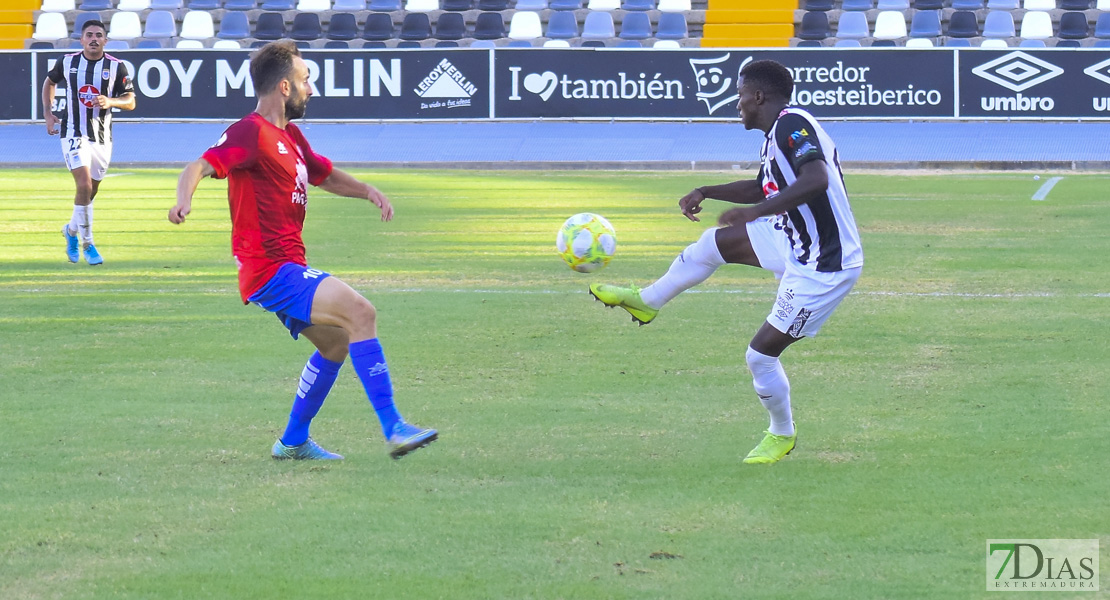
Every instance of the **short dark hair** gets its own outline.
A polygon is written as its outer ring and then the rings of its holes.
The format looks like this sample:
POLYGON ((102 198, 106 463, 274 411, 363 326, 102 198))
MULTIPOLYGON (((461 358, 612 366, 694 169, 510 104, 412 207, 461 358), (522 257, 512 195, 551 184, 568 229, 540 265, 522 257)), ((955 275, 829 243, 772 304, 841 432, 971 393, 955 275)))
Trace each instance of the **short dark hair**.
POLYGON ((107 31, 107 28, 103 22, 97 19, 91 19, 83 23, 81 30, 82 36, 86 29, 92 26, 100 27, 102 30, 107 31))
POLYGON ((293 40, 280 40, 265 45, 255 52, 250 61, 250 73, 256 95, 266 94, 276 88, 280 81, 290 77, 293 69, 294 58, 302 55, 293 40))
POLYGON ((792 73, 785 66, 775 60, 759 60, 748 63, 741 69, 740 74, 744 79, 744 84, 762 90, 766 94, 771 94, 779 96, 785 100, 789 100, 793 94, 794 84, 792 73))

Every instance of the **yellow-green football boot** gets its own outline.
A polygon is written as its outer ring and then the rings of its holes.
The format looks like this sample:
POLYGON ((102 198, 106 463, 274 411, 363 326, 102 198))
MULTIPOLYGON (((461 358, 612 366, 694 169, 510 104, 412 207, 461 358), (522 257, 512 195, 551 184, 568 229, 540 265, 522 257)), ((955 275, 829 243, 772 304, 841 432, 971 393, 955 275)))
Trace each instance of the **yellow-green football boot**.
POLYGON ((777 462, 792 451, 796 445, 797 434, 789 436, 776 435, 767 430, 763 439, 747 456, 742 462, 746 464, 769 464, 777 462))
POLYGON ((659 310, 646 305, 640 296, 640 289, 635 286, 623 287, 605 284, 590 284, 589 290, 590 295, 610 308, 619 306, 628 312, 634 321, 641 325, 649 323, 657 316, 659 310))

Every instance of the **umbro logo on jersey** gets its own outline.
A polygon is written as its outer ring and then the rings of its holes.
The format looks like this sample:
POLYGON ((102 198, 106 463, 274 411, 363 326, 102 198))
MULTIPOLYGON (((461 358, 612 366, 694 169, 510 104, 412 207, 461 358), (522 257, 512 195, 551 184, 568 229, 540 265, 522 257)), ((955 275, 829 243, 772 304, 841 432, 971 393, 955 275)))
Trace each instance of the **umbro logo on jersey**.
POLYGON ((1015 92, 1020 92, 1050 80, 1062 74, 1065 70, 1053 64, 1020 51, 1015 51, 983 64, 972 69, 972 73, 978 76, 1015 92))
POLYGON ((289 153, 287 147, 281 141, 277 141, 277 150, 279 154, 283 154, 284 155, 289 153))

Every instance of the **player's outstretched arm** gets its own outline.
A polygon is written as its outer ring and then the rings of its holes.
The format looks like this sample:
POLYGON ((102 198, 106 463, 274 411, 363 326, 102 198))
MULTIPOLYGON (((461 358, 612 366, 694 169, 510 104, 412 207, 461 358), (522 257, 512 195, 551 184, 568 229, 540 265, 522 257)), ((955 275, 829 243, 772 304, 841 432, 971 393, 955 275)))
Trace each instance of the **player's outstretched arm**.
POLYGON ((681 198, 679 204, 682 214, 692 221, 701 221, 696 215, 702 211, 701 202, 706 198, 722 200, 726 202, 752 204, 760 202, 765 198, 758 180, 743 180, 715 186, 705 186, 696 188, 681 198))
POLYGON ((373 186, 359 181, 349 174, 337 168, 333 168, 331 173, 318 187, 333 194, 346 197, 367 199, 381 210, 381 221, 390 221, 393 217, 393 208, 388 198, 373 186))
POLYGON ((192 198, 199 183, 202 179, 216 173, 212 165, 202 158, 195 161, 186 166, 179 177, 177 188, 177 203, 169 212, 168 217, 169 221, 175 224, 180 224, 184 222, 186 217, 191 211, 192 198))

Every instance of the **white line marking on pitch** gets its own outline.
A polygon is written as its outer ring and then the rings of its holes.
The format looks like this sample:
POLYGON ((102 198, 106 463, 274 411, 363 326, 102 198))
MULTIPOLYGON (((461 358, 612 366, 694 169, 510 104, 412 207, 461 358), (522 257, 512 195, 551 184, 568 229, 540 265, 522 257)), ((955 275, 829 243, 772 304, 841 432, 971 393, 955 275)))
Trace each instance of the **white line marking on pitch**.
POLYGON ((1037 201, 1041 201, 1045 200, 1048 194, 1057 183, 1063 179, 1063 177, 1052 177, 1042 185, 1032 197, 1032 200, 1037 201))

